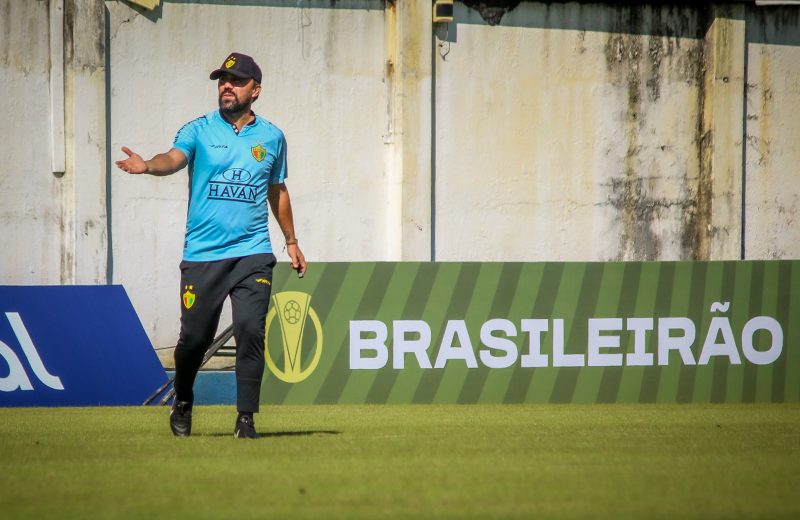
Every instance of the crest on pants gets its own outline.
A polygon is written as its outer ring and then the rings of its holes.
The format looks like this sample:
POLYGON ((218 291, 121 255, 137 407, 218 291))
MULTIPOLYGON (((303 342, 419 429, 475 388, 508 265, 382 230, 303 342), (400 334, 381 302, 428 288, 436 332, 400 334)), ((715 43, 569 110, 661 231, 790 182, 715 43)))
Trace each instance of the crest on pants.
POLYGON ((195 302, 197 296, 192 291, 194 285, 185 285, 185 291, 182 296, 183 305, 187 310, 191 308, 195 302))

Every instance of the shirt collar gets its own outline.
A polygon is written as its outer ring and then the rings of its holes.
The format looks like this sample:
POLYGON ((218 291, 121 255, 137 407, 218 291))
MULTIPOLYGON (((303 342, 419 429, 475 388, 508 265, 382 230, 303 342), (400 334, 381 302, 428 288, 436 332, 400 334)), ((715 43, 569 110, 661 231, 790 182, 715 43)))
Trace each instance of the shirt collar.
MULTIPOLYGON (((222 115, 221 110, 218 109, 217 112, 219 118, 227 125, 232 128, 234 132, 238 135, 241 131, 237 131, 235 125, 231 123, 222 115)), ((257 125, 258 117, 253 110, 251 110, 251 114, 253 115, 253 119, 244 126, 242 129, 243 131, 245 127, 257 125)))

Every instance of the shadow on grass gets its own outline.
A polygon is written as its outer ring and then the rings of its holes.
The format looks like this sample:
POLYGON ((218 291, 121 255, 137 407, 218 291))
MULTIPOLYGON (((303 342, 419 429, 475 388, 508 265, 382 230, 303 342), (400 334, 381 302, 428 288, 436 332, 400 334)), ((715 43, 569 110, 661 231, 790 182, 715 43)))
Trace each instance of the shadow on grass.
MULTIPOLYGON (((338 435, 342 432, 331 430, 311 430, 307 431, 293 431, 271 432, 260 432, 259 435, 260 439, 278 437, 300 437, 316 435, 338 435)), ((215 432, 211 433, 202 433, 194 434, 191 436, 204 437, 232 437, 232 433, 224 433, 215 432)))

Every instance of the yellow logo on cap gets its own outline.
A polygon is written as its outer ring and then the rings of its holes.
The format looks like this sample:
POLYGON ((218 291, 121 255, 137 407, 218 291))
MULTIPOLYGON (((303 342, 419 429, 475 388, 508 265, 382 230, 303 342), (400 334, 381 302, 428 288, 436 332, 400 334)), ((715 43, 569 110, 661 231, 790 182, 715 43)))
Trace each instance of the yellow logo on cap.
POLYGON ((232 56, 228 58, 229 59, 225 62, 225 66, 228 70, 229 69, 234 66, 236 62, 236 57, 234 56, 232 56))

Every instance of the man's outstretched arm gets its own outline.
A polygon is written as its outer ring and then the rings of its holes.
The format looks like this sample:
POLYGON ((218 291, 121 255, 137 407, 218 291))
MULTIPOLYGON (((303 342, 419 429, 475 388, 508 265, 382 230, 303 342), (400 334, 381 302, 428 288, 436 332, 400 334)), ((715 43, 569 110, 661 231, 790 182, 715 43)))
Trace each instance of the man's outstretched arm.
POLYGON ((145 173, 158 176, 162 176, 169 175, 183 168, 187 162, 183 152, 176 148, 172 148, 167 152, 158 154, 149 160, 145 161, 141 156, 133 152, 128 147, 122 147, 122 151, 129 156, 128 158, 120 161, 116 161, 116 165, 122 170, 132 174, 141 174, 145 173))

